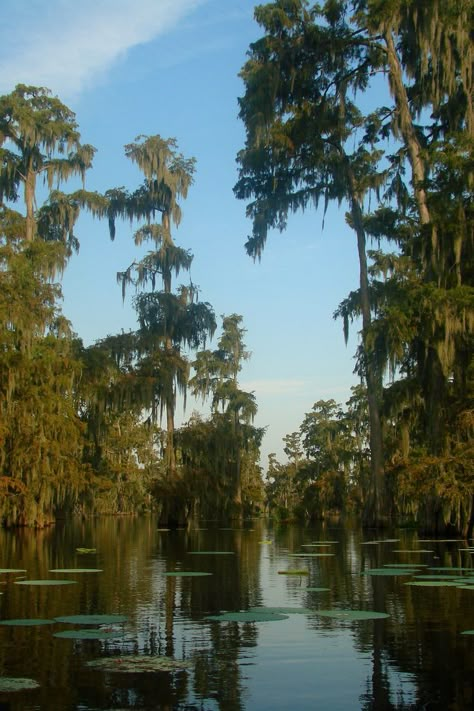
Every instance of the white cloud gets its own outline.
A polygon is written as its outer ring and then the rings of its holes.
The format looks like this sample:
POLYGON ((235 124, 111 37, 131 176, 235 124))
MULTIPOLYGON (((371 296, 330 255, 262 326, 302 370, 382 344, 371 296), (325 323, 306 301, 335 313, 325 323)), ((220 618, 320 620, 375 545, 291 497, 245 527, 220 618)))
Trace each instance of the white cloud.
POLYGON ((2 14, 5 21, 0 32, 0 93, 10 92, 17 83, 46 86, 62 97, 72 97, 95 83, 132 47, 148 42, 160 35, 173 29, 183 18, 208 0, 83 0, 79 3, 75 0, 10 0, 2 14))

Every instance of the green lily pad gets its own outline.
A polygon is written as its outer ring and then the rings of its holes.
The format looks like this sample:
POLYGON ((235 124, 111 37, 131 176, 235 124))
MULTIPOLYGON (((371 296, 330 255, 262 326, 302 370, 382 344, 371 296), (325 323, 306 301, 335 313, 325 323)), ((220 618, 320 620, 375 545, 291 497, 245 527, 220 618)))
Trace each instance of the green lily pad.
POLYGON ((131 673, 147 673, 161 671, 170 672, 174 672, 186 670, 192 666, 191 662, 183 660, 176 660, 169 657, 161 656, 131 655, 125 655, 127 656, 102 658, 86 662, 86 666, 102 670, 108 672, 131 673))
POLYGON ((91 554, 96 553, 96 548, 88 548, 78 547, 80 548, 76 548, 76 552, 80 554, 91 554))
POLYGON ((54 618, 58 622, 76 624, 92 625, 105 624, 109 625, 114 624, 123 623, 127 621, 128 617, 121 615, 91 614, 93 615, 78 614, 80 615, 62 616, 54 618))
POLYGON ((0 568, 0 574, 5 573, 5 574, 10 573, 15 573, 26 572, 26 569, 22 569, 6 568, 0 568))
POLYGON ((23 678, 3 677, 0 676, 0 692, 13 692, 26 690, 38 688, 41 685, 33 679, 23 678))
POLYGON ((324 587, 317 587, 307 586, 305 589, 305 591, 317 592, 328 591, 330 590, 330 588, 324 587))
POLYGON ((211 615, 204 618, 209 621, 230 622, 258 622, 277 621, 285 619, 288 619, 288 615, 274 612, 249 612, 235 612, 223 613, 219 615, 211 615))
POLYGON ((428 567, 428 564, 420 563, 391 563, 387 564, 384 564, 384 567, 392 569, 395 568, 412 569, 423 568, 428 567))
POLYGON ((309 570, 305 569, 289 569, 287 570, 280 570, 279 569, 278 574, 287 575, 309 575, 309 570))
POLYGON ((336 555, 333 553, 315 553, 307 552, 309 553, 303 552, 305 553, 292 553, 288 555, 291 557, 332 557, 336 555))
POLYGON ((299 607, 268 607, 251 607, 248 612, 255 613, 265 613, 290 615, 293 614, 309 614, 315 612, 309 608, 299 607))
POLYGON ((362 572, 361 575, 382 576, 396 576, 413 575, 414 571, 413 569, 403 568, 374 568, 362 572))
POLYGON ((195 555, 235 555, 234 551, 220 551, 214 550, 216 551, 188 551, 188 554, 195 555))
POLYGON ((439 571, 468 571, 472 573, 474 573, 474 569, 471 567, 452 567, 446 566, 434 567, 430 566, 429 568, 430 570, 439 571))
POLYGON ((460 633, 463 635, 474 635, 474 630, 467 630, 460 633))
POLYGON ((320 616, 329 617, 337 619, 349 620, 353 620, 357 621, 362 620, 382 619, 390 617, 387 613, 373 611, 359 610, 350 610, 331 609, 327 610, 315 610, 315 613, 320 616))
POLYGON ((263 545, 269 545, 273 543, 271 540, 263 540, 258 542, 260 543, 258 544, 263 545))
POLYGON ((32 626, 54 624, 56 620, 44 619, 24 619, 8 619, 0 620, 0 625, 13 626, 32 626))
POLYGON ((392 551, 395 553, 413 554, 416 553, 416 554, 423 553, 434 553, 434 551, 433 550, 419 549, 398 549, 392 551))
POLYGON ((41 580, 17 580, 14 584, 22 585, 45 586, 65 585, 70 584, 74 584, 77 582, 73 580, 53 580, 43 579, 41 580))
POLYGON ((101 639, 111 639, 124 636, 123 630, 90 629, 83 629, 81 630, 67 630, 59 632, 53 634, 53 637, 71 639, 92 639, 96 640, 101 639))
POLYGON ((452 582, 454 578, 456 582, 459 582, 459 579, 452 575, 445 575, 441 574, 437 575, 433 574, 434 575, 416 575, 415 578, 417 580, 427 580, 440 581, 447 580, 452 582))
POLYGON ((381 543, 383 541, 377 540, 373 541, 365 541, 361 542, 361 545, 377 545, 381 543))
POLYGON ((209 576, 213 574, 208 572, 192 571, 172 571, 170 572, 165 572, 164 575, 170 577, 192 577, 209 576))
POLYGON ((413 586, 436 587, 445 587, 450 586, 455 587, 459 584, 456 582, 444 580, 419 580, 417 581, 412 581, 404 583, 406 585, 413 586))
POLYGON ((49 572, 58 573, 86 573, 90 572, 92 573, 99 572, 103 572, 102 569, 90 568, 65 568, 63 569, 50 569, 49 572))

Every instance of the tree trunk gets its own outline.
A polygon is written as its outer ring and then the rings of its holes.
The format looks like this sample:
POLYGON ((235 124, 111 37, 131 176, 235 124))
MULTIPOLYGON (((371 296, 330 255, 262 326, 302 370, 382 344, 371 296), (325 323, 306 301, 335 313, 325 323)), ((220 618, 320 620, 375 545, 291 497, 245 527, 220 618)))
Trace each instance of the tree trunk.
POLYGON ((367 345, 367 337, 371 324, 371 316, 366 248, 366 239, 362 216, 362 212, 357 194, 355 180, 351 167, 347 161, 346 171, 350 193, 350 203, 352 220, 357 237, 360 277, 360 287, 362 322, 362 342, 370 427, 371 475, 372 488, 369 507, 366 517, 366 523, 370 525, 383 526, 390 517, 386 498, 384 468, 383 443, 379 400, 381 388, 381 383, 367 345))
MULTIPOLYGON (((431 220, 426 193, 423 185, 426 175, 421 146, 413 122, 407 93, 403 79, 403 73, 390 28, 385 28, 384 33, 389 69, 389 82, 391 91, 394 98, 398 113, 398 128, 408 151, 409 160, 412 170, 412 178, 414 194, 420 219, 421 225, 429 225, 431 220)), ((432 224, 430 238, 430 250, 424 249, 424 259, 428 274, 428 281, 438 273, 437 264, 437 234, 436 229, 432 224)))
POLYGON ((32 242, 34 238, 36 230, 36 223, 34 214, 35 198, 35 189, 36 175, 33 170, 29 170, 26 175, 24 187, 24 192, 26 211, 26 239, 28 242, 32 242))

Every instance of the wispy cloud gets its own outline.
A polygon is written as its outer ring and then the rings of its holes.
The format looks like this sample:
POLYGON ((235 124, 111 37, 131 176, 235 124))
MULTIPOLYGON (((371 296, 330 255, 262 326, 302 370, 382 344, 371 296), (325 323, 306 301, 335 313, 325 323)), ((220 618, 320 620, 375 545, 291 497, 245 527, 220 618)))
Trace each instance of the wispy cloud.
POLYGON ((12 0, 8 0, 2 12, 2 28, 0 32, 0 93, 10 92, 17 83, 47 86, 55 93, 67 98, 77 95, 103 78, 107 71, 133 47, 151 41, 156 37, 172 30, 179 22, 207 0, 83 0, 79 3, 72 0, 12 0))

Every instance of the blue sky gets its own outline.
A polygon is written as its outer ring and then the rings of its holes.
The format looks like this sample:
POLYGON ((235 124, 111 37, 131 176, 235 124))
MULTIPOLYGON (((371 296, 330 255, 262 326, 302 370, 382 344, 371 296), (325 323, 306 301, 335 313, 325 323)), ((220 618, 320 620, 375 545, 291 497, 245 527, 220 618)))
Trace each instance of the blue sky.
MULTIPOLYGON (((244 144, 244 127, 238 118, 237 98, 244 92, 239 75, 250 43, 262 34, 253 18, 254 0, 81 0, 4 0, 0 33, 0 93, 9 93, 18 82, 47 87, 75 112, 83 141, 98 148, 93 167, 87 177, 86 188, 101 191, 117 186, 137 187, 143 178, 125 157, 123 147, 140 134, 175 137, 184 156, 197 158, 196 180, 182 206, 183 220, 173 236, 177 244, 193 252, 192 281, 200 287, 200 299, 210 302, 217 314, 242 314, 247 346, 253 355, 241 372, 240 387, 255 392, 259 409, 255 425, 269 427, 262 448, 262 466, 266 466, 268 452, 275 452, 283 462, 282 437, 296 430, 316 400, 333 398, 344 404, 357 380, 353 372, 357 333, 354 327, 348 347, 343 343, 342 324, 331 317, 339 302, 358 284, 357 250, 354 236, 345 224, 344 208, 330 207, 323 227, 323 211, 291 216, 285 233, 271 233, 261 262, 253 263, 243 247, 252 226, 245 216, 245 203, 235 200, 232 189, 237 179, 236 153, 244 144)), ((123 305, 115 274, 125 269, 138 255, 129 223, 119 224, 115 241, 109 242, 107 224, 82 215, 76 230, 81 246, 79 254, 72 257, 63 278, 63 311, 86 345, 109 334, 136 328, 136 319, 129 297, 123 305)), ((195 409, 207 414, 207 407, 189 400, 186 417, 195 409)))

